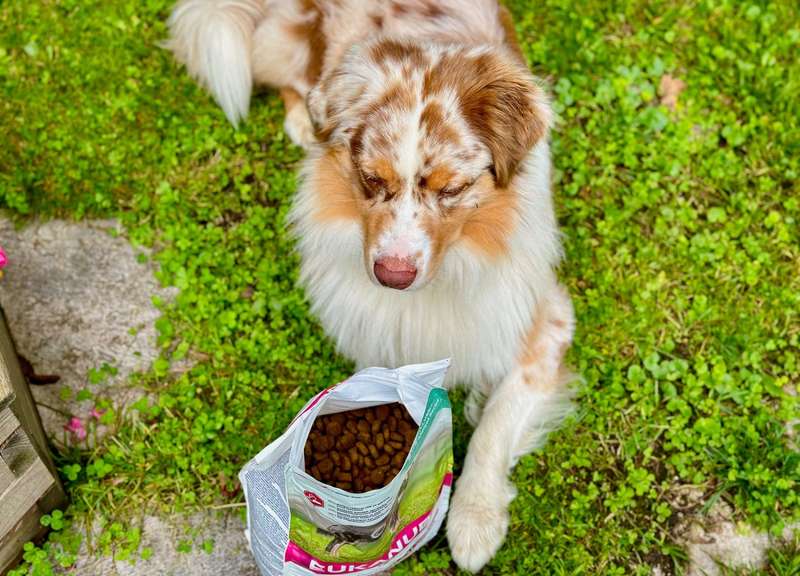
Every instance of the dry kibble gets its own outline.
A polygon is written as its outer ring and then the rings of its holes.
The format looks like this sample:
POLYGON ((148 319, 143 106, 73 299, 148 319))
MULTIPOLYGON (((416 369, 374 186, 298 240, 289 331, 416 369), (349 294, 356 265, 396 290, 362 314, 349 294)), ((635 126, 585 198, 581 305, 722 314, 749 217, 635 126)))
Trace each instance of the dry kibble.
POLYGON ((306 470, 317 480, 344 490, 358 493, 384 487, 399 473, 416 436, 417 426, 403 405, 395 403, 334 414, 320 416, 315 420, 304 447, 306 470))
POLYGON ((355 436, 351 432, 346 432, 341 436, 342 447, 346 449, 351 448, 355 444, 356 440, 355 436))
POLYGON ((325 428, 326 432, 329 436, 336 437, 342 433, 342 428, 341 424, 335 421, 331 420, 326 424, 325 428))
POLYGON ((381 469, 376 469, 371 472, 370 476, 370 480, 373 484, 378 485, 382 483, 384 479, 384 471, 381 469))

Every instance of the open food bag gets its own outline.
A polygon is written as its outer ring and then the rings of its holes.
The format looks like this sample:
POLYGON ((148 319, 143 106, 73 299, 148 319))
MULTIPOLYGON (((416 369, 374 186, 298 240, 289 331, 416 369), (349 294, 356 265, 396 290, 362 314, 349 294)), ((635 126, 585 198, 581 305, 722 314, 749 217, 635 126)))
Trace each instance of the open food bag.
POLYGON ((244 466, 239 475, 247 506, 247 538, 262 576, 355 573, 366 575, 384 572, 415 552, 436 534, 447 512, 452 479, 452 415, 448 396, 442 385, 450 360, 394 368, 368 368, 313 397, 295 418, 285 433, 244 466))

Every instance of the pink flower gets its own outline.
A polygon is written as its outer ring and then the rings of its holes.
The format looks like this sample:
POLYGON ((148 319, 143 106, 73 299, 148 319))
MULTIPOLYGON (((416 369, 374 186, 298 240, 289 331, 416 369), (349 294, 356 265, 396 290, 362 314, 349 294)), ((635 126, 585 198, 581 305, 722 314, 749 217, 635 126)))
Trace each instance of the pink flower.
POLYGON ((8 261, 5 253, 2 248, 1 246, 0 248, 0 269, 4 268, 7 264, 8 261))
POLYGON ((82 421, 76 417, 72 417, 69 421, 64 427, 64 429, 73 434, 78 440, 82 440, 86 438, 87 432, 82 421))
POLYGON ((89 414, 93 419, 94 417, 97 421, 98 420, 108 411, 104 409, 100 410, 95 406, 91 410, 89 414))

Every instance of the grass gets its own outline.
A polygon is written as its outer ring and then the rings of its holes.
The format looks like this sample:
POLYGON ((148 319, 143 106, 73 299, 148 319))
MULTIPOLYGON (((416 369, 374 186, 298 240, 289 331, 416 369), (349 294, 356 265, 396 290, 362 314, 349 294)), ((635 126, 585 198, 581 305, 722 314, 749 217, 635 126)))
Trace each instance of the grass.
MULTIPOLYGON (((550 82, 560 122, 553 137, 558 212, 566 237, 567 262, 561 273, 574 298, 579 325, 571 360, 585 377, 578 416, 539 453, 523 459, 513 475, 520 492, 512 507, 511 535, 485 574, 648 574, 652 564, 680 574, 685 554, 671 540, 676 492, 686 486, 732 504, 739 518, 776 531, 789 519, 799 519, 800 454, 790 448, 783 424, 797 415, 800 347, 800 98, 800 7, 795 1, 614 1, 509 1, 530 66, 550 82), (665 75, 686 83, 673 110, 659 103, 665 75)), ((153 401, 125 414, 114 413, 112 399, 97 399, 112 410, 104 417, 123 421, 113 439, 92 451, 77 446, 58 457, 73 502, 44 548, 29 546, 21 573, 48 574, 55 564, 70 566, 87 517, 103 518, 107 525, 95 543, 99 551, 143 563, 152 552, 141 546, 134 513, 143 507, 186 510, 238 501, 234 480, 239 467, 279 432, 312 393, 350 372, 351 364, 336 355, 295 285, 297 261, 282 223, 296 182, 293 170, 301 155, 281 131, 282 110, 274 93, 255 98, 249 121, 235 133, 210 99, 157 47, 171 1, 7 0, 0 5, 0 206, 15 218, 120 216, 134 245, 153 247, 161 282, 182 289, 157 324, 162 357, 137 383, 153 391, 153 401), (170 362, 189 356, 196 364, 181 376, 169 371, 170 362)), ((442 537, 397 570, 398 575, 456 573, 442 537)), ((798 566, 790 553, 775 552, 765 574, 795 574, 798 566)), ((456 422, 456 466, 462 457, 470 429, 460 417, 456 422)))

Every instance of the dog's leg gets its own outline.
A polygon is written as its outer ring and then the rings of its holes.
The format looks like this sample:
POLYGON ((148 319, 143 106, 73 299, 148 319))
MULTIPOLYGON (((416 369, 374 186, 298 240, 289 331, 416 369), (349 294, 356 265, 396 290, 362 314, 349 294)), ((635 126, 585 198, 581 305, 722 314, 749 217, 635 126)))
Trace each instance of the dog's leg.
POLYGON ((322 14, 314 5, 295 0, 289 0, 270 4, 270 9, 255 31, 253 39, 253 76, 256 84, 278 87, 285 105, 286 115, 283 127, 290 139, 296 144, 306 148, 316 141, 312 124, 305 103, 305 98, 320 74, 325 45, 321 25, 322 14))
POLYGON ((286 114, 284 122, 284 129, 291 140, 296 144, 306 149, 308 149, 316 140, 312 123, 303 98, 297 91, 291 88, 284 88, 279 92, 284 103, 286 114))
POLYGON ((454 560, 460 567, 475 572, 491 559, 504 540, 508 527, 508 505, 516 494, 507 476, 519 457, 542 445, 548 433, 555 428, 570 410, 569 372, 562 365, 564 355, 572 340, 574 321, 570 299, 562 287, 554 287, 537 308, 535 321, 526 339, 518 364, 490 395, 469 445, 462 473, 458 480, 447 523, 447 535, 454 560))

